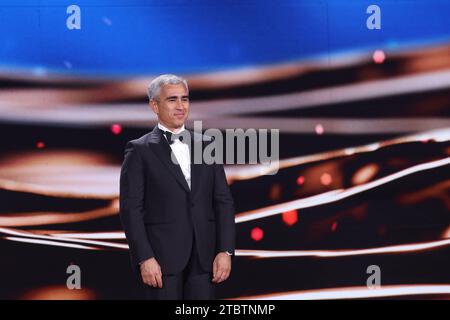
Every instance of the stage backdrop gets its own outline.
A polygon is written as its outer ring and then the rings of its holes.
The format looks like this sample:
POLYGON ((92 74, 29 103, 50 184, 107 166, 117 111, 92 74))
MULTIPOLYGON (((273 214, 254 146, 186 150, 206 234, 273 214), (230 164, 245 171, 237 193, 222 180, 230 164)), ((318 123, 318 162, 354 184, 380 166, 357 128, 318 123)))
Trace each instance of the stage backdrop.
POLYGON ((190 84, 191 112, 187 127, 193 128, 193 120, 201 120, 204 128, 279 129, 280 171, 275 175, 263 175, 248 164, 224 166, 236 206, 236 254, 230 279, 216 287, 218 298, 349 298, 362 297, 450 299, 450 142, 450 43, 449 2, 439 0, 371 1, 321 0, 234 0, 212 1, 188 0, 33 0, 1 0, 0 13, 0 299, 129 299, 138 297, 128 255, 128 248, 118 215, 119 177, 125 143, 150 131, 158 121, 148 106, 146 88, 153 77, 166 72, 184 76, 190 84), (79 289, 68 290, 74 275, 81 274, 79 289))

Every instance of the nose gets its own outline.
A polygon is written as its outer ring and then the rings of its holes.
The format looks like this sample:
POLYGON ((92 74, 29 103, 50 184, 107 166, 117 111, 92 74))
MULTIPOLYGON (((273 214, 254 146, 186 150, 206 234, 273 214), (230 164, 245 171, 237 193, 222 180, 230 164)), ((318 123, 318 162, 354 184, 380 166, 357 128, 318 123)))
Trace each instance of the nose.
POLYGON ((177 99, 177 108, 179 109, 183 108, 183 101, 181 99, 177 99))

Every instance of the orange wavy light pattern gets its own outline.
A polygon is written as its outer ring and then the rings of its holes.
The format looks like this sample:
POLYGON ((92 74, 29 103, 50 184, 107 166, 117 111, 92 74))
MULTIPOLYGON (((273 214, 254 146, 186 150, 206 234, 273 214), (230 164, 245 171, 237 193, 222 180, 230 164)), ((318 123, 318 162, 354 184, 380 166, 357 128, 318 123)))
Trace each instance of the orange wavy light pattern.
POLYGON ((443 237, 446 238, 450 238, 450 227, 444 232, 443 237))
POLYGON ((8 227, 45 225, 52 224, 61 224, 78 222, 97 219, 117 214, 119 207, 119 200, 117 199, 111 201, 109 205, 103 208, 96 209, 82 212, 70 213, 46 212, 36 212, 5 214, 0 215, 0 226, 8 227))
POLYGON ((80 150, 45 150, 20 152, 0 157, 0 188, 6 190, 33 193, 47 196, 68 198, 109 200, 118 197, 120 169, 112 158, 99 153, 80 150))
POLYGON ((69 290, 66 286, 54 285, 40 288, 36 288, 29 291, 22 295, 19 299, 24 300, 92 300, 97 298, 96 293, 91 289, 87 288, 83 286, 81 289, 73 290, 69 290))

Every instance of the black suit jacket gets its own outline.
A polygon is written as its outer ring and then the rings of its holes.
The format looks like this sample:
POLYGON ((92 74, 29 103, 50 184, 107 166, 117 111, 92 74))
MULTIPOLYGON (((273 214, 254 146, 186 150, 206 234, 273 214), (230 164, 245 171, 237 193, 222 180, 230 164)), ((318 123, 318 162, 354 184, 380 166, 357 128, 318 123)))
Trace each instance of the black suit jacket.
POLYGON ((148 258, 155 257, 161 267, 163 274, 174 274, 183 270, 189 259, 194 234, 202 268, 211 272, 214 257, 220 251, 231 251, 234 255, 235 241, 234 205, 222 164, 194 164, 192 145, 205 146, 214 142, 211 137, 191 132, 191 190, 189 187, 178 164, 171 162, 171 147, 156 125, 151 132, 138 139, 130 141, 126 144, 124 160, 120 177, 120 217, 130 249, 132 263, 134 267, 148 258))

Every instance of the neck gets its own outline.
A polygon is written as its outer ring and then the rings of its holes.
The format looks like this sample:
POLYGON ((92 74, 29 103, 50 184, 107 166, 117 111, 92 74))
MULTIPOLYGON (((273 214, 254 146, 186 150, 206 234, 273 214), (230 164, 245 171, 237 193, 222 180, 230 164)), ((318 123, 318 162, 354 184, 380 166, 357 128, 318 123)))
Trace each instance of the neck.
POLYGON ((175 132, 173 133, 178 133, 183 127, 184 124, 180 125, 182 126, 177 127, 173 127, 161 121, 159 121, 162 126, 163 126, 171 131, 175 132))

